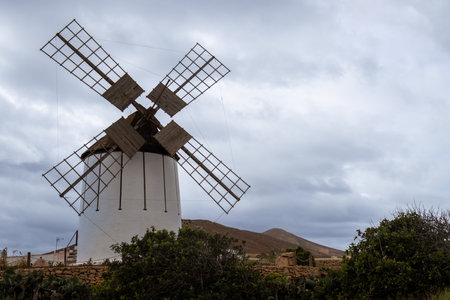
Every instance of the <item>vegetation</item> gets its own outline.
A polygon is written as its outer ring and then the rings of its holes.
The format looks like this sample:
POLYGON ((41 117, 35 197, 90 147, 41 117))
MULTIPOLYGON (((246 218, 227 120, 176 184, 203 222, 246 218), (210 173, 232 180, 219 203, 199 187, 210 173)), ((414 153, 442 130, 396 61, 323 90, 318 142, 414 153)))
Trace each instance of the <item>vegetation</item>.
POLYGON ((80 281, 76 277, 70 278, 57 277, 49 276, 48 278, 44 278, 42 272, 38 272, 34 271, 27 275, 23 275, 11 268, 5 270, 2 275, 4 281, 0 281, 0 299, 15 299, 19 300, 24 299, 31 299, 35 300, 44 299, 91 299, 92 291, 91 287, 80 281))
POLYGON ((287 252, 295 252, 296 256, 296 264, 299 265, 307 266, 311 265, 312 266, 316 266, 315 260, 310 251, 308 251, 304 249, 300 246, 299 246, 295 249, 286 249, 287 252))
MULTIPOLYGON (((109 263, 109 268, 101 285, 93 288, 75 278, 43 278, 42 273, 33 272, 25 276, 10 269, 5 270, 0 285, 0 299, 281 299, 447 299, 450 294, 450 212, 423 211, 416 209, 396 212, 392 220, 383 219, 377 227, 369 227, 363 232, 357 230, 357 235, 347 251, 349 257, 344 259, 341 270, 329 270, 322 277, 294 278, 272 273, 263 277, 245 257, 241 245, 235 239, 217 234, 212 235, 197 229, 183 228, 178 233, 163 231, 149 231, 141 238, 134 236, 130 243, 123 243, 113 246, 114 250, 122 256, 122 261, 109 263), (440 297, 430 297, 442 293, 440 297)), ((299 247, 295 251, 300 264, 305 264, 312 254, 299 247)))
POLYGON ((0 251, 0 270, 3 270, 7 268, 7 248, 5 248, 0 251))
POLYGON ((317 283, 317 278, 311 276, 307 278, 289 278, 289 276, 272 273, 263 277, 260 287, 262 289, 261 294, 264 297, 259 299, 269 299, 300 300, 313 299, 313 293, 317 283))
POLYGON ((118 299, 130 297, 136 299, 161 299, 165 298, 176 299, 258 299, 258 288, 259 274, 246 261, 241 245, 234 239, 217 234, 211 235, 203 231, 187 228, 179 230, 178 237, 174 232, 160 231, 149 231, 141 238, 133 237, 130 244, 124 243, 112 247, 116 252, 122 255, 122 262, 112 262, 109 267, 110 272, 106 274, 103 282, 98 291, 100 297, 112 299, 118 299))
POLYGON ((348 250, 349 258, 344 259, 342 269, 338 271, 329 271, 328 276, 323 278, 318 284, 316 291, 319 298, 328 299, 381 299, 406 297, 427 298, 441 292, 450 286, 450 212, 438 212, 415 209, 410 209, 398 212, 392 220, 383 219, 377 227, 370 227, 363 232, 357 231, 357 242, 351 244, 348 250))
POLYGON ((274 250, 269 251, 271 252, 265 253, 261 253, 257 255, 258 260, 258 264, 265 265, 270 265, 275 263, 276 259, 279 254, 274 250))
POLYGON ((113 246, 114 250, 122 255, 122 261, 110 263, 109 272, 104 275, 104 280, 97 292, 97 296, 104 299, 311 299, 315 282, 309 278, 302 278, 292 281, 288 277, 277 274, 271 274, 264 277, 247 261, 242 249, 242 244, 238 244, 236 240, 219 234, 211 235, 201 230, 185 228, 179 231, 178 235, 172 232, 162 231, 148 231, 142 238, 134 237, 130 244, 124 243, 113 246))

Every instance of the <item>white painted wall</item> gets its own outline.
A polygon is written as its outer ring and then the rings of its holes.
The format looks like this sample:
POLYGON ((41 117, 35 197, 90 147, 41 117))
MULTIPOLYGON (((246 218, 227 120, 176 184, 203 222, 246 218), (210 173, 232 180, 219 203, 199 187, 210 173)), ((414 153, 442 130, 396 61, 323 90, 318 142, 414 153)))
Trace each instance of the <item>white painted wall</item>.
MULTIPOLYGON (((137 152, 122 170, 122 193, 121 210, 119 210, 120 186, 120 173, 100 195, 97 210, 96 199, 79 218, 79 233, 77 263, 82 263, 91 259, 95 262, 102 262, 105 258, 118 259, 117 255, 109 248, 113 244, 123 242, 130 242, 132 236, 137 235, 142 236, 152 225, 156 230, 165 229, 177 232, 181 225, 180 199, 178 178, 177 163, 173 158, 161 154, 137 152), (144 154, 145 157, 146 209, 144 211, 144 170, 144 154), (163 170, 163 159, 164 161, 164 173, 163 170)), ((95 196, 87 189, 85 197, 92 200, 95 196)), ((86 158, 88 165, 92 165, 96 159, 86 158)), ((115 152, 111 155, 120 158, 120 152, 115 152)), ((94 172, 98 172, 98 167, 94 172)), ((93 180, 93 177, 87 180, 93 180)))

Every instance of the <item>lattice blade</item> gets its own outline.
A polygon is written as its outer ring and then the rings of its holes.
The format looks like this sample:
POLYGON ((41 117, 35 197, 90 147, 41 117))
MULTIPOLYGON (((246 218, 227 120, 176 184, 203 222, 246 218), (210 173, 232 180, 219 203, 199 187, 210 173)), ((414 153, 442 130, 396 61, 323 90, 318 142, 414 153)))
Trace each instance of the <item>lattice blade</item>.
POLYGON ((80 215, 95 201, 99 199, 99 195, 118 174, 123 167, 128 163, 129 158, 120 152, 112 152, 118 147, 105 135, 105 131, 101 133, 46 172, 43 175, 49 183, 68 204, 80 215))
POLYGON ((74 19, 41 48, 44 53, 96 92, 101 95, 122 111, 144 91, 135 81, 131 79, 119 65, 93 38, 90 34, 85 31, 78 22, 74 19))
POLYGON ((162 109, 172 116, 184 107, 185 105, 190 103, 202 94, 231 71, 203 47, 197 43, 182 59, 166 76, 161 82, 147 97, 162 109), (165 95, 160 85, 165 85, 165 87, 175 94, 176 98, 171 95, 165 95))
POLYGON ((182 168, 186 171, 217 204, 227 214, 247 191, 250 187, 244 180, 235 173, 208 150, 196 140, 193 137, 185 146, 180 149, 177 153, 180 158, 178 162, 182 168))

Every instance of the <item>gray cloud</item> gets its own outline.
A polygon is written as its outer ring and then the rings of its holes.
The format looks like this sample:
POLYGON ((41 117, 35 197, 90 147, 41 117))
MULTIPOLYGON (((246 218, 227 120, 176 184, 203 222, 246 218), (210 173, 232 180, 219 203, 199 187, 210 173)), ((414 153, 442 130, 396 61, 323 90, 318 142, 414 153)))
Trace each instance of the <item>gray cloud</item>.
POLYGON ((252 188, 231 213, 225 216, 180 169, 183 218, 204 218, 249 230, 263 231, 273 227, 280 227, 316 242, 343 249, 352 241, 356 229, 375 223, 396 209, 414 201, 448 210, 448 165, 450 138, 445 130, 449 125, 449 39, 447 31, 449 6, 446 2, 420 3, 383 1, 375 3, 316 1, 231 1, 220 3, 208 1, 138 1, 130 5, 101 1, 72 3, 44 1, 37 4, 25 1, 10 3, 3 1, 0 5, 0 189, 0 246, 23 251, 51 251, 57 236, 69 238, 76 229, 77 217, 46 183, 41 174, 121 116, 120 112, 41 53, 39 48, 62 27, 75 17, 138 82, 148 92, 198 40, 232 70, 222 81, 176 116, 175 120, 251 184, 252 188))

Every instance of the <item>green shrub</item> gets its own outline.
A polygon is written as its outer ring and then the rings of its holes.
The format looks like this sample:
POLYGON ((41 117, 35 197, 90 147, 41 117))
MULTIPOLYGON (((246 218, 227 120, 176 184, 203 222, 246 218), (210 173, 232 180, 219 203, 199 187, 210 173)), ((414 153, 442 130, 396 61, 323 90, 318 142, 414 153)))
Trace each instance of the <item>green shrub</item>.
POLYGON ((369 227, 363 232, 357 230, 357 242, 351 244, 347 252, 351 256, 343 260, 342 269, 338 271, 330 271, 326 277, 319 282, 316 293, 319 299, 380 299, 409 297, 424 298, 437 294, 450 286, 450 212, 438 212, 411 209, 397 213, 392 220, 383 219, 377 227, 369 227))
POLYGON ((314 277, 304 278, 296 278, 292 279, 285 275, 281 275, 276 273, 271 273, 264 276, 260 285, 262 292, 262 299, 267 299, 292 300, 296 299, 300 300, 313 299, 313 292, 318 281, 314 277))
POLYGON ((298 299, 311 299, 315 284, 315 280, 303 278, 292 280, 285 276, 274 274, 263 276, 248 262, 242 249, 242 244, 238 244, 235 239, 218 234, 211 235, 201 230, 188 228, 182 228, 177 235, 173 232, 161 231, 149 231, 141 238, 136 236, 132 238, 131 243, 123 243, 113 246, 114 250, 122 256, 122 261, 110 263, 108 272, 104 274, 104 281, 96 290, 96 297, 103 299, 277 299, 281 300, 298 299))
POLYGON ((177 235, 173 232, 164 231, 149 231, 141 238, 133 237, 130 243, 123 243, 113 246, 114 250, 122 256, 122 261, 110 263, 109 270, 105 275, 104 280, 96 292, 99 297, 113 299, 129 298, 140 299, 260 299, 258 287, 260 276, 246 261, 241 245, 234 239, 217 234, 211 235, 201 230, 186 228, 182 228, 177 235))
POLYGON ((34 271, 25 276, 11 268, 8 268, 3 273, 3 281, 0 281, 0 299, 83 299, 91 299, 92 293, 91 287, 85 283, 80 281, 75 277, 69 278, 48 276, 48 278, 43 278, 43 273, 34 271))

